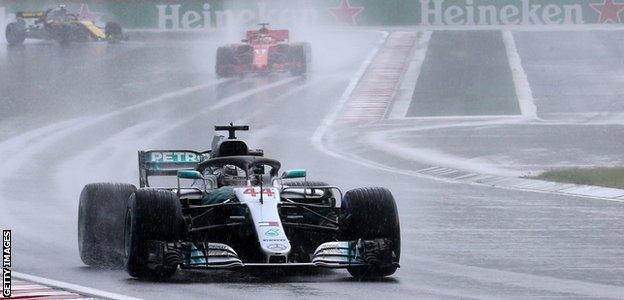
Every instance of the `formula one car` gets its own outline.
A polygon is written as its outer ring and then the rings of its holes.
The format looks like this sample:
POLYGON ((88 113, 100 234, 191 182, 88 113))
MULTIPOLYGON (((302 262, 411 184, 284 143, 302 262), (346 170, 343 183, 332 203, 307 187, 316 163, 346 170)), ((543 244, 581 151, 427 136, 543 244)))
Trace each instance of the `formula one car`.
POLYGON ((92 266, 124 266, 129 274, 134 277, 156 280, 167 279, 179 269, 208 269, 306 267, 345 268, 355 277, 381 277, 393 274, 399 266, 400 250, 400 228, 396 205, 391 192, 384 188, 359 188, 348 191, 343 195, 340 189, 322 182, 307 181, 304 169, 289 170, 278 176, 281 165, 279 161, 264 157, 264 150, 251 150, 245 142, 236 138, 235 131, 248 130, 248 126, 230 126, 215 126, 216 131, 229 131, 229 137, 215 136, 212 150, 201 152, 182 150, 139 151, 140 189, 131 184, 109 183, 86 184, 80 196, 78 223, 79 252, 83 263, 92 266), (177 176, 172 187, 150 187, 150 179, 156 176, 177 176))
POLYGON ((258 30, 247 31, 246 38, 242 40, 242 44, 235 44, 219 47, 217 51, 216 64, 216 74, 220 77, 229 77, 246 73, 260 73, 283 72, 289 71, 294 75, 301 75, 306 73, 308 65, 311 60, 311 48, 309 43, 289 43, 289 30, 270 30, 266 27, 269 23, 260 23, 261 28, 258 30))
POLYGON ((97 41, 110 41, 114 42, 119 41, 123 38, 121 26, 117 23, 113 22, 106 23, 105 27, 101 28, 95 25, 94 21, 80 19, 78 15, 67 12, 65 6, 61 5, 55 8, 46 11, 30 12, 16 12, 16 21, 12 22, 7 25, 5 34, 7 42, 11 45, 18 45, 23 43, 26 38, 49 40, 55 40, 61 43, 66 43, 74 41, 78 42, 97 41))

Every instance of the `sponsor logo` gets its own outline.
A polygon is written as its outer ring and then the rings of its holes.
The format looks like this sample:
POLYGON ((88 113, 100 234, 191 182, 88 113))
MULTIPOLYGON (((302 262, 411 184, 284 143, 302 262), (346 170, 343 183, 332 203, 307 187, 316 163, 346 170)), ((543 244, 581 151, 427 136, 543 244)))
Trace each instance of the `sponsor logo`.
POLYGON ((2 282, 3 294, 2 292, 3 297, 7 298, 11 296, 11 241, 12 237, 11 234, 11 230, 3 230, 3 269, 2 276, 3 280, 2 282))
POLYGON ((269 229, 266 231, 265 231, 264 235, 270 237, 275 237, 280 235, 279 229, 273 228, 274 229, 269 229))
POLYGON ((347 248, 349 247, 348 242, 329 242, 322 244, 320 247, 321 250, 332 248, 338 248, 342 247, 347 248))
POLYGON ((624 9, 624 3, 615 3, 614 0, 604 0, 604 3, 593 3, 589 4, 592 9, 596 11, 599 15, 598 23, 621 23, 621 13, 624 9))
POLYGON ((215 243, 208 243, 208 248, 211 250, 228 250, 231 248, 228 246, 223 244, 215 243))
POLYGON ((277 221, 263 221, 258 223, 259 226, 262 227, 272 226, 279 227, 279 222, 277 221))
POLYGON ((337 7, 329 8, 329 12, 333 15, 334 19, 340 24, 349 25, 357 25, 356 17, 364 10, 364 7, 356 6, 352 6, 348 0, 341 0, 340 4, 337 7))
POLYGON ((170 4, 156 5, 158 12, 158 28, 162 30, 169 29, 173 30, 188 29, 197 29, 208 28, 212 26, 220 27, 231 26, 253 26, 259 22, 282 23, 290 24, 294 23, 303 24, 308 24, 318 19, 318 10, 314 8, 269 8, 265 2, 259 2, 247 9, 232 9, 216 10, 208 3, 203 3, 201 11, 189 9, 180 4, 170 4))
POLYGON ((186 152, 151 152, 149 156, 149 161, 156 163, 196 163, 201 162, 202 156, 194 153, 186 152))
POLYGON ((349 256, 349 250, 347 249, 329 248, 328 248, 320 251, 318 255, 332 255, 345 256, 349 256))
POLYGON ((266 247, 270 250, 275 251, 283 251, 287 249, 287 246, 286 246, 282 244, 270 244, 266 247))
POLYGON ((288 240, 284 239, 264 239, 261 241, 266 242, 285 242, 288 240))
MULTIPOLYGON (((457 3, 456 1, 434 0, 420 0, 421 8, 421 21, 422 25, 539 25, 562 24, 585 24, 583 7, 580 3, 572 4, 543 4, 543 1, 520 0, 510 1, 505 1, 502 5, 493 1, 473 0, 465 0, 462 5, 448 5, 448 3, 457 3)), ((608 2, 613 0, 605 0, 608 2)))

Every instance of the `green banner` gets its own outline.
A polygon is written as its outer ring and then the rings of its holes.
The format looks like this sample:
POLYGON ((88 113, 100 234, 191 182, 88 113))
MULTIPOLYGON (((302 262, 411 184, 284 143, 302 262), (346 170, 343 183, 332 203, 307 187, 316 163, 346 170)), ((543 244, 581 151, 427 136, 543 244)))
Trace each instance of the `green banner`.
POLYGON ((266 0, 262 1, 242 0, 202 0, 170 1, 160 0, 151 1, 143 0, 126 1, 116 0, 68 0, 64 1, 2 0, 0 6, 5 6, 8 20, 16 11, 31 10, 44 10, 60 4, 66 4, 70 10, 78 12, 83 16, 101 21, 116 20, 126 28, 142 28, 166 30, 181 30, 215 28, 230 26, 251 26, 260 22, 268 22, 278 25, 340 25, 393 26, 397 25, 444 26, 537 25, 564 25, 622 23, 624 16, 624 0, 422 0, 266 0))

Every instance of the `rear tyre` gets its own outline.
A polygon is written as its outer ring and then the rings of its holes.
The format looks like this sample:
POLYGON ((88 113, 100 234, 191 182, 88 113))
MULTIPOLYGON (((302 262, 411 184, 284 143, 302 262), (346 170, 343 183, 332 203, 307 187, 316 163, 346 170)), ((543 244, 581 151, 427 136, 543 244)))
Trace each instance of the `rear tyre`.
POLYGON ((105 35, 107 40, 115 42, 115 41, 119 41, 121 40, 123 36, 123 32, 122 28, 120 24, 115 22, 107 22, 105 26, 105 35))
POLYGON ((358 278, 374 278, 383 277, 391 275, 396 271, 400 257, 400 227, 398 213, 395 201, 390 191, 384 188, 359 188, 346 192, 342 200, 341 207, 341 214, 339 218, 339 239, 351 241, 360 240, 372 240, 383 239, 389 241, 392 253, 390 257, 384 257, 385 260, 368 267, 349 267, 348 270, 351 275, 358 278))
POLYGON ((232 68, 234 61, 234 54, 233 50, 229 47, 219 47, 217 50, 217 54, 216 61, 215 70, 218 77, 228 77, 232 76, 232 68))
POLYGON ((78 222, 78 245, 81 259, 86 265, 100 267, 111 267, 122 268, 124 259, 124 238, 123 234, 125 213, 129 196, 136 190, 135 186, 129 184, 113 183, 94 183, 85 186, 80 195, 78 222))
POLYGON ((153 189, 140 189, 130 196, 125 216, 124 240, 125 256, 125 267, 130 276, 139 278, 155 280, 164 280, 173 276, 177 269, 177 265, 167 265, 164 260, 164 243, 177 241, 181 238, 184 222, 182 217, 181 206, 176 194, 170 191, 153 189))
POLYGON ((291 75, 304 75, 307 71, 307 64, 306 51, 304 45, 297 44, 290 47, 290 53, 291 61, 293 65, 291 69, 291 75))
POLYGON ((8 44, 12 46, 24 44, 23 43, 26 37, 26 29, 25 25, 21 22, 13 22, 8 24, 5 30, 5 36, 8 43, 8 44))

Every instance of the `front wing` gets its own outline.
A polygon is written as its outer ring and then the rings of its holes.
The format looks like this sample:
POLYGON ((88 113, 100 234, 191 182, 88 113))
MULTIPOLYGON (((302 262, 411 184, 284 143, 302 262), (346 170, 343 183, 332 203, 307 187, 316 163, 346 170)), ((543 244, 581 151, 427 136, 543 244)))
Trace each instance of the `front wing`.
POLYGON ((286 262, 282 263, 269 262, 259 263, 244 263, 238 256, 234 249, 225 244, 215 243, 189 243, 186 253, 179 263, 182 269, 226 269, 246 267, 298 267, 309 266, 329 268, 343 268, 361 266, 370 266, 382 261, 389 261, 378 256, 387 255, 392 255, 388 241, 380 239, 378 240, 339 241, 323 243, 319 246, 313 254, 311 262, 301 263, 286 262))

